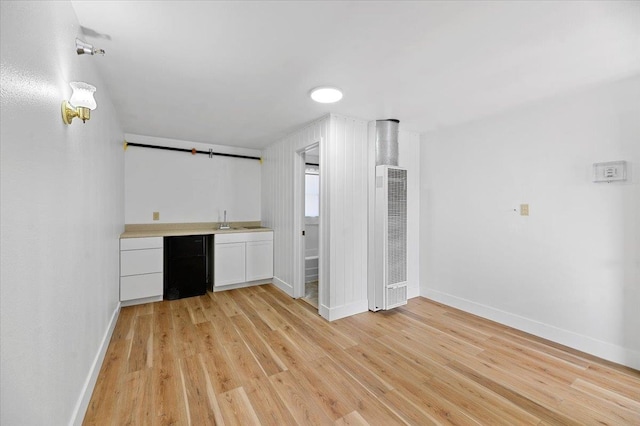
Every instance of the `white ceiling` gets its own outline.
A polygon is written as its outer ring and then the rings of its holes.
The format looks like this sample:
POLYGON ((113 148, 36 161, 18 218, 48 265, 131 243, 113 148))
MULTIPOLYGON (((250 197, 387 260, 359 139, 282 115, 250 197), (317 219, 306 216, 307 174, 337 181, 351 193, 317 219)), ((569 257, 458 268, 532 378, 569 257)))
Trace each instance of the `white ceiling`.
POLYGON ((640 2, 406 2, 392 1, 294 2, 118 1, 73 1, 86 41, 106 50, 106 56, 82 57, 78 59, 95 61, 108 87, 98 87, 98 103, 101 90, 108 91, 118 110, 124 132, 251 148, 262 148, 327 112, 368 119, 398 118, 404 130, 422 132, 471 120, 523 103, 583 87, 640 73, 640 2), (309 89, 319 85, 333 85, 344 89, 344 100, 334 105, 315 104, 308 96, 309 89))

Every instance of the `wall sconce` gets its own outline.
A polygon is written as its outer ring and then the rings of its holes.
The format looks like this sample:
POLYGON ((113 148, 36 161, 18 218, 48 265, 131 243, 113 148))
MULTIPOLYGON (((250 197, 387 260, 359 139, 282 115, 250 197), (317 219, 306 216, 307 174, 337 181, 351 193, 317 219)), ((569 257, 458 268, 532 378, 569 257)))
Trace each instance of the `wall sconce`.
POLYGON ((79 55, 87 54, 92 55, 98 54, 105 55, 105 50, 103 49, 95 48, 90 44, 83 41, 76 37, 76 53, 79 55))
POLYGON ((63 122, 68 125, 71 124, 73 118, 76 117, 80 118, 84 122, 90 119, 90 111, 95 109, 97 105, 93 95, 96 90, 95 86, 82 82, 71 82, 70 85, 73 90, 73 92, 69 101, 62 101, 62 114, 63 122))

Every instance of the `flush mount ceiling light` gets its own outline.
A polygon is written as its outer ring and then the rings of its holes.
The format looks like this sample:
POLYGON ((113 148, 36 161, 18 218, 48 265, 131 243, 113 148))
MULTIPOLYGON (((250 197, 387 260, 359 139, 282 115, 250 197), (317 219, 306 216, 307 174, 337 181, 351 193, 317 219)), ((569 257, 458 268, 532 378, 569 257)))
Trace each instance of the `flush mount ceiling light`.
POLYGON ((97 105, 93 95, 96 90, 95 86, 82 82, 71 82, 70 85, 72 87, 73 91, 71 98, 62 102, 62 117, 65 124, 71 124, 73 118, 78 117, 84 122, 90 119, 90 111, 95 109, 97 105))
POLYGON ((342 91, 337 88, 324 86, 315 88, 310 92, 310 97, 315 101, 321 103, 333 103, 337 102, 342 99, 343 95, 342 91))

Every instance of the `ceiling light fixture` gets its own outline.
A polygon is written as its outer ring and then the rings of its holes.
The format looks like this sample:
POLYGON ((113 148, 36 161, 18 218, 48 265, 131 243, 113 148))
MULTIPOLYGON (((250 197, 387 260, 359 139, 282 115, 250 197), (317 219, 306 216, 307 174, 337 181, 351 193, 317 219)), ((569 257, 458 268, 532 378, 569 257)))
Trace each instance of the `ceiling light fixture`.
POLYGON ((315 88, 310 92, 310 97, 315 101, 321 103, 334 103, 339 101, 342 99, 343 95, 342 91, 337 88, 324 86, 315 88))
POLYGON ((78 117, 84 122, 90 119, 90 111, 95 109, 97 105, 93 95, 96 90, 95 86, 82 82, 71 82, 70 85, 72 87, 73 91, 71 98, 62 102, 62 114, 63 122, 68 125, 72 122, 73 118, 78 117))

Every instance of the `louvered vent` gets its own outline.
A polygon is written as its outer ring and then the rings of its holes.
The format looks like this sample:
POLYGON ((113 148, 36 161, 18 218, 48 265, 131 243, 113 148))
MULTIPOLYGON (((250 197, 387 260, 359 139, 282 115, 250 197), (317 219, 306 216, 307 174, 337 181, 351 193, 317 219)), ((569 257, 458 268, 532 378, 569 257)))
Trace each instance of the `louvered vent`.
POLYGON ((374 225, 374 247, 375 259, 373 283, 370 294, 373 302, 369 304, 371 310, 390 309, 407 303, 407 206, 407 170, 396 166, 382 165, 376 167, 376 183, 374 225))
POLYGON ((407 281, 407 265, 407 205, 406 170, 390 168, 388 171, 388 198, 387 257, 387 285, 390 285, 407 281))
POLYGON ((387 309, 398 306, 406 304, 407 298, 407 285, 402 285, 404 286, 390 287, 387 288, 387 309))

